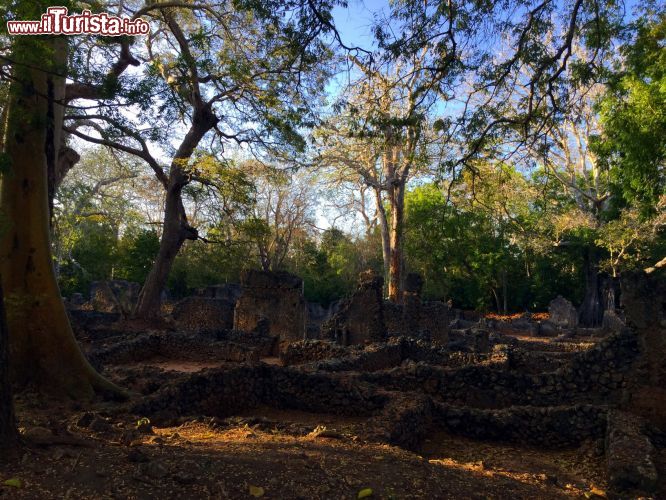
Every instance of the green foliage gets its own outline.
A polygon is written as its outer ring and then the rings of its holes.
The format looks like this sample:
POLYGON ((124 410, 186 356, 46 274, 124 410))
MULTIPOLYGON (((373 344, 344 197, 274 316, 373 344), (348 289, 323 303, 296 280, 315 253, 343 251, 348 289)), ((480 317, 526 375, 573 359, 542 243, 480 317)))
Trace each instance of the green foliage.
POLYGON ((135 227, 130 227, 123 235, 122 239, 118 242, 117 255, 117 268, 115 277, 143 284, 152 266, 159 249, 159 236, 155 231, 143 229, 135 227))
POLYGON ((186 242, 176 259, 169 277, 168 286, 171 293, 174 297, 184 297, 191 293, 197 288, 224 283, 239 283, 240 272, 250 264, 247 257, 251 252, 251 244, 241 241, 224 240, 220 229, 210 230, 208 236, 214 242, 207 244, 200 242, 186 242))
MULTIPOLYGON (((464 201, 464 191, 453 190, 452 200, 447 203, 446 194, 433 184, 426 184, 410 191, 406 198, 406 247, 408 267, 423 275, 425 282, 424 293, 426 297, 444 300, 453 299, 454 305, 467 309, 502 310, 506 293, 508 310, 513 311, 543 309, 557 293, 576 299, 580 296, 580 258, 565 252, 537 253, 529 246, 521 243, 517 228, 481 204, 471 204, 464 201)), ((483 190, 479 179, 476 188, 483 190)), ((493 193, 498 192, 496 184, 493 193)))
MULTIPOLYGON (((576 301, 582 296, 583 252, 594 247, 605 270, 615 273, 662 257, 665 245, 659 200, 664 193, 666 146, 666 15, 648 13, 637 20, 597 108, 603 130, 587 131, 580 144, 592 143, 600 163, 593 168, 543 164, 545 150, 529 151, 526 172, 500 162, 513 141, 528 143, 527 138, 556 142, 541 135, 566 120, 577 97, 608 68, 606 51, 619 32, 617 2, 582 3, 571 9, 565 3, 497 2, 456 3, 450 9, 412 0, 392 2, 388 22, 375 28, 378 53, 373 60, 354 53, 354 68, 371 76, 354 86, 336 103, 330 129, 318 132, 327 154, 319 158, 324 168, 337 166, 336 175, 305 175, 308 128, 314 126, 335 55, 319 34, 331 32, 328 23, 313 22, 313 7, 325 21, 336 1, 235 0, 220 18, 208 9, 173 8, 166 12, 180 26, 189 48, 186 52, 158 15, 149 54, 132 41, 132 50, 144 63, 130 75, 109 75, 118 41, 84 39, 72 46, 70 80, 95 83, 101 91, 99 113, 122 125, 93 117, 102 138, 137 147, 136 135, 169 155, 191 113, 193 95, 206 98, 218 119, 216 142, 200 141, 194 154, 182 161, 182 196, 189 221, 210 244, 188 240, 175 260, 167 283, 174 297, 183 297, 199 287, 237 281, 243 268, 286 269, 304 278, 306 298, 324 305, 353 291, 359 271, 370 268, 382 273, 381 238, 370 210, 364 237, 354 237, 337 228, 315 232, 321 195, 315 186, 387 189, 392 181, 381 163, 388 151, 405 157, 404 182, 425 173, 427 183, 412 186, 406 197, 406 267, 424 275, 426 298, 452 299, 458 307, 481 309, 542 309, 557 293, 576 301), (239 143, 239 152, 262 160, 235 163, 224 152, 239 143), (199 90, 193 90, 192 67, 196 70, 199 90), (141 110, 132 120, 122 109, 141 110), (562 32, 572 26, 571 39, 562 32), (444 186, 430 183, 434 175, 444 186)), ((163 206, 163 187, 150 170, 120 154, 96 150, 86 156, 57 194, 54 250, 64 294, 87 292, 90 281, 115 277, 143 283, 159 250, 159 236, 152 226, 163 206)), ((37 18, 45 2, 12 2, 2 10, 6 17, 37 18)), ((49 57, 34 36, 17 45, 36 66, 49 57)), ((0 174, 7 170, 7 160, 0 155, 0 174)), ((6 100, 6 87, 0 85, 0 101, 6 100)), ((568 124, 581 125, 577 115, 568 124)))
POLYGON ((87 294, 92 281, 107 279, 111 277, 114 264, 117 238, 115 229, 106 222, 92 219, 83 221, 78 225, 76 233, 70 235, 69 250, 68 254, 60 265, 59 282, 62 294, 68 296, 75 292, 87 294))
MULTIPOLYGON (((306 238, 298 242, 289 260, 288 269, 302 277, 304 281, 304 292, 307 299, 325 306, 332 301, 348 295, 352 292, 356 284, 358 275, 363 269, 372 268, 377 272, 381 273, 381 256, 377 254, 373 255, 364 248, 364 241, 355 241, 339 229, 333 228, 324 231, 318 245, 314 240, 306 238)), ((375 242, 374 248, 378 249, 375 242)))
POLYGON ((623 62, 612 77, 608 89, 598 106, 603 126, 603 133, 594 143, 597 153, 611 168, 613 178, 626 199, 642 204, 644 211, 650 212, 666 188, 666 176, 664 169, 666 158, 666 70, 666 51, 664 45, 666 38, 666 14, 641 17, 636 23, 636 37, 622 48, 623 62))

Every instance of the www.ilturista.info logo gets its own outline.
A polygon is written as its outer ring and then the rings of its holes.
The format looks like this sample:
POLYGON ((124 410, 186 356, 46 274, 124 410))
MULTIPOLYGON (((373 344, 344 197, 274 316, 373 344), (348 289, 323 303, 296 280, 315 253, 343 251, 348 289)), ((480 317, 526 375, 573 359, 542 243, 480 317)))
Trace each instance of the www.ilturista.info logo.
POLYGON ((46 13, 42 15, 40 20, 23 20, 7 21, 7 27, 9 35, 41 35, 54 34, 73 35, 88 34, 109 36, 136 35, 147 35, 150 31, 149 23, 141 18, 135 19, 113 16, 106 13, 95 14, 88 10, 84 10, 79 14, 68 15, 68 9, 63 6, 53 6, 48 8, 46 13))

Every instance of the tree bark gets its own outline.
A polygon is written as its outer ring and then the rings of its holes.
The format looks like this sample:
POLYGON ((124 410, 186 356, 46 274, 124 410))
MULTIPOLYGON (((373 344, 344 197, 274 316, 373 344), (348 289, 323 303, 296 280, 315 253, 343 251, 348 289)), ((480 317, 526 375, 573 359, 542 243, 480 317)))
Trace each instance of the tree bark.
POLYGON ((56 280, 50 246, 48 184, 48 159, 54 148, 63 124, 56 121, 54 96, 60 93, 54 87, 64 85, 64 77, 53 76, 55 72, 65 72, 66 53, 55 50, 58 44, 55 37, 24 37, 15 37, 13 44, 13 79, 10 87, 9 108, 4 150, 10 161, 9 171, 3 175, 0 206, 6 226, 0 245, 2 282, 4 290, 10 346, 10 369, 12 381, 20 385, 33 384, 53 395, 66 395, 79 399, 92 397, 96 390, 122 394, 121 390, 100 376, 87 361, 75 340, 56 280))
POLYGON ((2 288, 0 284, 0 450, 3 456, 5 455, 4 450, 15 444, 17 439, 17 432, 15 424, 13 406, 13 400, 9 378, 8 359, 8 336, 2 288))
POLYGON ((603 316, 603 306, 601 300, 599 281, 599 277, 598 256, 595 248, 591 245, 586 251, 584 259, 585 291, 583 301, 580 307, 579 316, 579 322, 581 326, 588 327, 596 327, 601 325, 603 316))
POLYGON ((389 189, 389 197, 391 209, 390 244, 389 279, 388 298, 395 303, 402 303, 402 281, 403 259, 403 237, 405 183, 401 181, 395 181, 389 189))
POLYGON ((382 243, 383 269, 385 282, 388 282, 390 266, 390 240, 389 227, 385 209, 381 195, 381 188, 374 188, 375 196, 376 208, 380 225, 380 231, 382 243))

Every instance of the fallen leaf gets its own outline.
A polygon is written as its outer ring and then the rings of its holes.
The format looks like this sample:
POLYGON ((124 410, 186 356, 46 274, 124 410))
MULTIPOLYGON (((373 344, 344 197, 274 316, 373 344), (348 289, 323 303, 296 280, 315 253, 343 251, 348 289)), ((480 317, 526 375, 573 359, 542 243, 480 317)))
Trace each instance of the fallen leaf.
POLYGON ((260 498, 260 497, 264 496, 265 492, 264 488, 251 485, 249 487, 249 491, 250 495, 256 498, 260 498))
POLYGON ((370 488, 364 488, 359 491, 357 497, 359 499, 367 498, 372 496, 374 491, 370 488))

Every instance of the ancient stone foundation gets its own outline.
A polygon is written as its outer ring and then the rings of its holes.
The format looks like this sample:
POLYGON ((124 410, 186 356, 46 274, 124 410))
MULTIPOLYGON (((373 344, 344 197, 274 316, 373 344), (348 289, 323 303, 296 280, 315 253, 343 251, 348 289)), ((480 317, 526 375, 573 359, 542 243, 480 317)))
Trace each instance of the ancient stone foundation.
POLYGON ((156 359, 174 359, 194 361, 232 361, 237 362, 258 361, 261 353, 261 349, 238 342, 217 339, 203 335, 190 335, 177 332, 151 333, 139 334, 128 341, 124 340, 113 343, 103 348, 90 352, 88 357, 93 365, 99 369, 110 364, 123 364, 148 361, 156 359))

